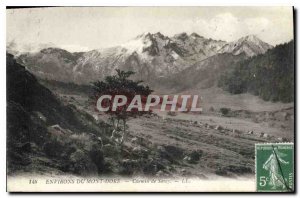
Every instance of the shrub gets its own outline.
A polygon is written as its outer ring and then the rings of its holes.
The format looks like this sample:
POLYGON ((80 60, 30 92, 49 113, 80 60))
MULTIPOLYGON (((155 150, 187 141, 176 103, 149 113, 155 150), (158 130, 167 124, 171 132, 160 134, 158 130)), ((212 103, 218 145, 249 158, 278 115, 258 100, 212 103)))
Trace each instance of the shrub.
POLYGON ((229 116, 230 110, 231 112, 230 108, 220 108, 220 112, 221 112, 223 116, 229 116))

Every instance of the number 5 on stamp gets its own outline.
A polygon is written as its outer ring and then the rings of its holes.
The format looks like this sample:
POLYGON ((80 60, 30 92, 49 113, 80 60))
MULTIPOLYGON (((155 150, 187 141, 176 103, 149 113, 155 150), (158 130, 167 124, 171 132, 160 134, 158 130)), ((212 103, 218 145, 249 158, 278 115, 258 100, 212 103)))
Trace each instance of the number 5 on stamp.
POLYGON ((271 143, 269 144, 255 144, 255 153, 256 183, 256 190, 260 192, 294 192, 294 143, 271 143))

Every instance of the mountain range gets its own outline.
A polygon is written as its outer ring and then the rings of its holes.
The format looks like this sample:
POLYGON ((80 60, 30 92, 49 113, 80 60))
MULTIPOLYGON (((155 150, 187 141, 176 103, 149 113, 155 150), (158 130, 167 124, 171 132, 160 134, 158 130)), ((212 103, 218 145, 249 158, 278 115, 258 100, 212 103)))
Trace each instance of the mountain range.
MULTIPOLYGON (((172 84, 172 79, 178 80, 178 76, 185 75, 192 73, 195 77, 194 69, 198 73, 202 70, 203 78, 207 78, 206 71, 217 71, 220 67, 224 68, 233 61, 244 59, 264 53, 274 47, 262 41, 258 37, 251 35, 244 37, 232 42, 227 42, 219 40, 207 39, 195 33, 190 34, 182 33, 169 37, 158 32, 156 33, 145 33, 137 36, 131 40, 118 46, 108 48, 91 50, 86 52, 78 52, 72 53, 62 49, 53 47, 41 49, 34 52, 20 53, 10 45, 8 51, 16 53, 18 62, 26 66, 27 69, 40 78, 65 82, 73 82, 79 84, 86 84, 93 81, 103 79, 105 76, 112 75, 116 69, 125 70, 132 70, 136 72, 134 79, 141 80, 154 85, 163 83, 172 84)), ((214 82, 206 82, 206 86, 210 86, 214 82)), ((187 80, 191 81, 187 75, 187 80)), ((205 79, 200 80, 205 82, 205 79)))

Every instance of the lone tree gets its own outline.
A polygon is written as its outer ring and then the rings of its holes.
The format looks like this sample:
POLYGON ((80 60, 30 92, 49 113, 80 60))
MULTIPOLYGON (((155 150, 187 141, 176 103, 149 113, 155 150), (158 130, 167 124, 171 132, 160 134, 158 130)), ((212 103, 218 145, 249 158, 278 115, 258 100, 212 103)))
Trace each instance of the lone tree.
POLYGON ((123 71, 116 69, 117 74, 112 76, 108 76, 102 81, 97 81, 92 83, 93 90, 93 94, 90 98, 94 101, 97 101, 98 98, 104 95, 110 95, 112 100, 103 100, 101 105, 104 107, 108 107, 108 110, 104 112, 110 116, 110 120, 112 124, 113 128, 111 137, 115 142, 118 145, 122 147, 127 135, 126 131, 127 125, 127 120, 131 117, 137 117, 150 112, 144 111, 140 111, 136 108, 132 108, 130 111, 126 111, 128 107, 135 95, 140 95, 141 97, 142 103, 145 103, 148 95, 150 95, 153 91, 147 86, 140 84, 144 81, 135 81, 128 79, 136 72, 130 71, 123 71), (117 106, 116 110, 112 110, 113 102, 115 95, 122 95, 126 96, 127 100, 126 104, 118 107, 117 106))

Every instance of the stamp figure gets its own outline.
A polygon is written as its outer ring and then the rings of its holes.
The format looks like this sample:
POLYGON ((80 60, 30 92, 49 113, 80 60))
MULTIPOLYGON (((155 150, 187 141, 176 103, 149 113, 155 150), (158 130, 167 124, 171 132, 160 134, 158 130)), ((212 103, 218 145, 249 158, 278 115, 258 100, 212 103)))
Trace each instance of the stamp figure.
POLYGON ((256 178, 256 183, 257 191, 265 192, 282 191, 282 192, 293 191, 294 178, 293 155, 293 151, 294 147, 292 143, 277 143, 273 144, 256 144, 256 178))

